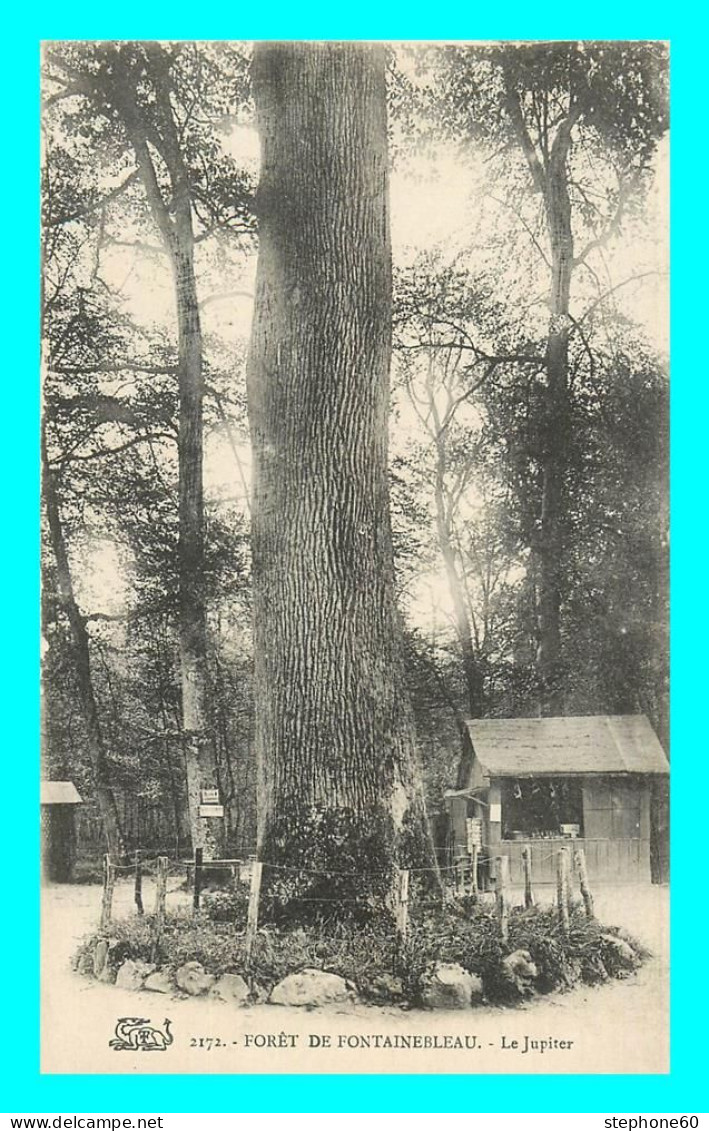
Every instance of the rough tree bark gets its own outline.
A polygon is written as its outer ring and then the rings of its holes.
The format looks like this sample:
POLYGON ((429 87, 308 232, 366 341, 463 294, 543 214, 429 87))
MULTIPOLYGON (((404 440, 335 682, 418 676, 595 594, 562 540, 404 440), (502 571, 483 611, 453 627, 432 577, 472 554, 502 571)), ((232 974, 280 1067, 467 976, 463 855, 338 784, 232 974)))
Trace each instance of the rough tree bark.
POLYGON ((87 748, 93 774, 95 792, 103 826, 107 850, 116 861, 124 856, 125 848, 117 807, 111 784, 104 740, 92 679, 89 638, 85 620, 76 601, 55 478, 47 457, 44 429, 41 438, 42 484, 48 530, 57 572, 57 584, 60 601, 69 625, 75 658, 75 670, 79 700, 86 734, 87 748))
POLYGON ((259 764, 259 826, 264 858, 341 869, 345 860, 363 872, 400 862, 433 861, 410 708, 405 691, 400 629, 395 605, 387 471, 387 436, 391 339, 391 284, 384 51, 376 47, 353 44, 259 44, 254 51, 253 86, 263 154, 257 202, 260 240, 255 312, 248 369, 248 398, 253 450, 252 532, 255 630, 256 746, 259 764))

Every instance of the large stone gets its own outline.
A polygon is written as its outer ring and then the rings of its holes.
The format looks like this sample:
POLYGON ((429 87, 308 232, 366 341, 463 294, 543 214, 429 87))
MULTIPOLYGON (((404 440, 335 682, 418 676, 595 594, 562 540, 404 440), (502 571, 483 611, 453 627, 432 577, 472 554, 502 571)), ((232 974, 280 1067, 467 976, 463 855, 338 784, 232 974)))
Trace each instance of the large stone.
POLYGON ((269 997, 269 1003, 312 1008, 338 1003, 351 1002, 355 996, 348 982, 340 976, 320 970, 307 968, 302 971, 287 976, 274 987, 269 997))
POLYGON ((137 990, 141 989, 145 980, 155 969, 155 965, 146 963, 142 961, 129 959, 124 962, 117 971, 116 980, 115 984, 119 988, 133 990, 137 990))
POLYGON ((169 994, 173 991, 175 987, 172 979, 166 971, 159 970, 147 976, 143 988, 153 992, 169 994))
POLYGON ((208 996, 236 1005, 242 1005, 247 1003, 249 996, 249 986, 240 974, 227 973, 218 978, 210 990, 208 996))
POLYGON ((433 1009, 465 1009, 482 998, 482 984, 480 979, 467 971, 457 963, 444 963, 438 962, 432 969, 425 980, 422 995, 423 1005, 433 1009))
POLYGON ((503 973, 506 980, 511 983, 520 995, 527 996, 533 992, 533 983, 538 975, 538 971, 529 951, 518 949, 503 959, 502 964, 503 973))
POLYGON ((193 996, 197 996, 207 992, 215 982, 215 976, 206 972, 201 963, 194 961, 186 963, 176 971, 176 982, 180 989, 193 996))

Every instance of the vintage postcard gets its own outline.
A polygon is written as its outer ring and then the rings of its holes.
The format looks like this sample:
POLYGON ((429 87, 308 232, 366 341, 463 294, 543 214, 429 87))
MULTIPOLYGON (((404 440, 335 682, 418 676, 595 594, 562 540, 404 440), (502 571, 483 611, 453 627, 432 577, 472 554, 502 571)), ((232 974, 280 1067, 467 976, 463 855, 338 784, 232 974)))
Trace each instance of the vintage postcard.
POLYGON ((669 1071, 668 304, 669 47, 661 41, 214 42, 48 41, 42 47, 42 837, 41 1040, 43 1073, 665 1073, 669 1071))

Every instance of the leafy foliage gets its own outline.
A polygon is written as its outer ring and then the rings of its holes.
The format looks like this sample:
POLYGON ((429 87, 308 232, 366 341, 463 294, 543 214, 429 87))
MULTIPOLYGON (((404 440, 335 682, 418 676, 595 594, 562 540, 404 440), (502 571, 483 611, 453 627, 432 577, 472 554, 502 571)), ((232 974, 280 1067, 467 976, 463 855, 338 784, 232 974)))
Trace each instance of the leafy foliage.
MULTIPOLYGON (((568 938, 562 934, 556 910, 552 908, 514 909, 510 917, 510 942, 502 945, 495 913, 478 903, 471 906, 414 912, 405 948, 399 949, 391 919, 383 917, 364 925, 351 921, 316 920, 307 925, 279 926, 267 922, 257 933, 250 972, 245 971, 242 920, 221 921, 226 898, 221 892, 218 901, 211 901, 210 908, 220 907, 218 922, 210 915, 193 918, 182 912, 168 914, 155 962, 173 970, 188 961, 200 961, 207 971, 218 975, 230 971, 247 975, 267 991, 287 975, 310 967, 335 973, 355 984, 366 1001, 398 1000, 401 995, 413 1007, 421 1004, 426 981, 436 962, 456 963, 481 978, 486 1000, 495 1003, 514 1003, 528 992, 543 993, 630 975, 649 954, 627 934, 587 919, 579 907, 574 908, 568 938), (511 978, 503 959, 519 950, 527 951, 537 971, 528 990, 511 978)), ((127 958, 149 960, 152 953, 150 918, 134 917, 112 925, 113 946, 109 953, 113 972, 127 958)), ((82 942, 75 961, 92 954, 96 939, 93 935, 82 942)), ((242 903, 234 896, 239 915, 242 903)))
MULTIPOLYGON (((471 713, 471 670, 477 713, 504 717, 537 712, 538 577, 534 558, 541 530, 549 286, 544 203, 522 143, 526 134, 543 171, 563 123, 569 127, 567 172, 575 255, 569 329, 569 437, 563 493, 562 652, 568 713, 646 712, 663 740, 667 739, 667 382, 665 368, 632 320, 633 281, 613 276, 607 255, 647 235, 644 208, 654 155, 667 126, 666 47, 647 43, 557 43, 414 47, 393 51, 389 73, 395 157, 420 177, 422 157, 455 156, 455 174, 470 180, 469 225, 451 248, 427 242, 395 265, 394 359, 390 462, 398 594, 405 620, 406 662, 431 812, 455 779, 462 717, 471 713)), ((232 849, 256 850, 256 773, 252 753, 252 661, 248 490, 249 456, 238 301, 248 299, 254 235, 254 163, 235 155, 234 138, 250 124, 249 47, 237 44, 49 44, 44 55, 45 147, 43 198, 44 429, 49 462, 60 483, 62 521, 91 650, 92 672, 112 779, 130 842, 188 849, 177 657, 177 348, 167 262, 143 189, 125 113, 128 97, 154 157, 159 193, 170 207, 174 190, 164 159, 174 116, 194 210, 197 270, 205 327, 206 577, 211 724, 232 849), (124 594, 90 583, 106 551, 124 594)), ((75 780, 86 799, 95 797, 63 595, 43 529, 44 746, 48 772, 75 780)), ((377 858, 380 830, 322 829, 304 817, 299 865, 353 872, 377 858)), ((280 891, 305 898, 306 891, 282 878, 280 891)), ((82 817, 96 844, 101 828, 82 817)), ((442 820, 435 844, 446 847, 442 820)), ((344 880, 339 895, 353 897, 344 880)))

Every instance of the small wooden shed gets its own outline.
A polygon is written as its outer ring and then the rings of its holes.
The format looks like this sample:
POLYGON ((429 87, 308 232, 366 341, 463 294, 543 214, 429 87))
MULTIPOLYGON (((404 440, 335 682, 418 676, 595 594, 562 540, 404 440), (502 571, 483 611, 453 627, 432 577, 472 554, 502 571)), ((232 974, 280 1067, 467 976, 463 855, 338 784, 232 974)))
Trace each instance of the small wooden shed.
POLYGON ((76 806, 83 802, 75 786, 71 781, 53 781, 43 780, 40 785, 41 829, 42 859, 45 878, 53 882, 70 882, 72 878, 76 853, 76 806))
POLYGON ((653 780, 670 772, 666 756, 647 718, 643 715, 548 718, 487 719, 467 723, 475 754, 468 785, 463 789, 447 792, 454 860, 463 859, 475 839, 487 870, 483 866, 481 880, 494 875, 494 857, 508 855, 512 883, 522 883, 522 848, 530 847, 535 883, 554 882, 556 850, 574 840, 584 848, 590 877, 601 882, 650 882, 650 808, 653 780))

